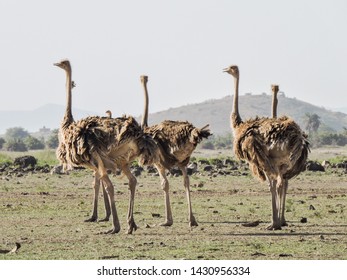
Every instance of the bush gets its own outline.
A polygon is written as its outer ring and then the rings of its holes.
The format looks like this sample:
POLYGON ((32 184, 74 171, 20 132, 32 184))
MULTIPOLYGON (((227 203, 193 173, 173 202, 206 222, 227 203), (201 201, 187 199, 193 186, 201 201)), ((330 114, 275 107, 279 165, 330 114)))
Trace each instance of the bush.
POLYGON ((29 135, 29 136, 24 139, 24 142, 27 148, 27 149, 31 150, 35 150, 44 149, 45 147, 44 143, 38 139, 29 135))
POLYGON ((20 139, 11 139, 7 141, 6 142, 4 145, 5 150, 10 151, 19 151, 23 152, 28 150, 24 142, 20 139))
POLYGON ((201 148, 206 149, 212 149, 210 150, 219 149, 231 149, 232 147, 232 138, 233 140, 231 133, 227 133, 224 135, 212 135, 206 142, 206 140, 201 143, 200 146, 201 148))
POLYGON ((29 133, 27 131, 20 127, 12 127, 14 128, 9 128, 6 130, 5 137, 6 140, 20 139, 24 140, 23 139, 29 136, 29 133))
POLYGON ((347 135, 343 134, 331 133, 320 133, 318 134, 309 136, 309 140, 312 147, 318 147, 326 145, 343 146, 347 145, 347 135))
POLYGON ((59 131, 60 130, 56 129, 54 130, 53 130, 51 135, 48 138, 46 142, 47 147, 51 149, 56 149, 58 147, 59 143, 58 135, 59 131))
POLYGON ((2 138, 0 138, 0 149, 2 149, 5 142, 6 141, 2 138))
POLYGON ((214 150, 214 145, 212 141, 205 141, 201 143, 200 146, 203 150, 204 149, 214 150))

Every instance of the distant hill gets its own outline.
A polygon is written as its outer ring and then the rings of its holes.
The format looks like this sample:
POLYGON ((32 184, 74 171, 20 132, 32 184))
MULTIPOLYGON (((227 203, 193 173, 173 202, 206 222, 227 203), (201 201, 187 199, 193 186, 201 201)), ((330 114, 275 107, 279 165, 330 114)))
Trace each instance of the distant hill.
MULTIPOLYGON (((191 122, 196 126, 201 127, 206 124, 210 124, 211 131, 215 134, 224 134, 230 131, 230 123, 229 118, 232 107, 232 96, 227 96, 221 99, 210 100, 197 104, 192 104, 155 113, 149 115, 149 125, 154 124, 166 119, 179 120, 187 120, 191 122)), ((304 129, 304 117, 306 113, 315 113, 320 116, 322 124, 338 132, 343 130, 343 127, 347 127, 347 114, 336 112, 301 101, 294 98, 288 98, 282 95, 278 97, 278 116, 287 115, 293 118, 304 129)), ((272 96, 263 94, 261 95, 243 95, 239 97, 239 108, 242 119, 258 116, 270 116, 271 110, 272 96)))
MULTIPOLYGON (((232 106, 232 96, 227 96, 223 98, 211 100, 196 104, 191 104, 155 113, 149 114, 149 125, 154 124, 162 121, 166 119, 177 120, 187 120, 191 122, 196 126, 201 127, 209 123, 211 130, 214 134, 224 134, 230 132, 230 123, 229 118, 232 106)), ((65 109, 62 105, 48 104, 32 111, 0 111, 0 135, 5 133, 7 128, 19 126, 31 132, 35 132, 44 127, 52 129, 59 127, 65 109)), ((322 124, 323 125, 337 132, 342 131, 343 127, 347 127, 347 113, 336 112, 301 101, 294 98, 289 98, 283 96, 279 96, 278 109, 278 115, 289 115, 304 128, 304 117, 306 113, 315 113, 320 116, 322 124)), ((244 119, 257 116, 270 116, 271 108, 271 96, 266 94, 258 95, 241 95, 239 101, 240 116, 244 119)), ((85 111, 73 108, 73 113, 76 120, 89 115, 97 115, 97 113, 89 111, 85 111)), ((140 116, 136 119, 140 120, 140 116)))
MULTIPOLYGON (((44 127, 53 129, 59 127, 61 121, 64 114, 65 108, 64 106, 53 104, 48 104, 34 110, 22 111, 0 111, 0 135, 5 133, 7 128, 16 127, 21 127, 30 132, 35 132, 44 127)), ((96 113, 88 111, 80 110, 73 107, 73 113, 75 118, 77 119, 91 115, 96 115, 96 113)))

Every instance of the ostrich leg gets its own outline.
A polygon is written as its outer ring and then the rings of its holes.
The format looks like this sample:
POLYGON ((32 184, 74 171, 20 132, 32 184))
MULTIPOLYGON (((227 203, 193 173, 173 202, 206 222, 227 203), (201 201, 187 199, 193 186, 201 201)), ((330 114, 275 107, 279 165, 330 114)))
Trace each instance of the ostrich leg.
POLYGON ((288 226, 288 225, 285 219, 285 204, 286 196, 288 188, 288 180, 286 179, 283 180, 283 185, 280 191, 280 204, 281 202, 280 208, 281 210, 280 215, 281 213, 280 220, 281 226, 288 226))
POLYGON ((128 166, 122 168, 123 173, 126 175, 129 181, 129 188, 130 194, 128 212, 127 218, 128 226, 128 234, 132 234, 133 230, 137 231, 137 226, 134 220, 133 214, 134 206, 135 191, 136 187, 137 181, 135 177, 131 172, 128 166))
POLYGON ((100 222, 104 222, 109 221, 110 216, 111 214, 111 210, 109 202, 107 193, 103 182, 101 182, 102 186, 103 194, 105 209, 105 218, 104 218, 100 220, 98 221, 100 222))
POLYGON ((93 210, 92 214, 90 218, 85 220, 85 222, 96 222, 98 214, 97 215, 98 207, 98 198, 100 186, 100 178, 98 173, 96 172, 94 172, 94 180, 93 185, 94 193, 93 206, 93 210))
POLYGON ((119 232, 120 230, 120 225, 117 213, 116 208, 114 197, 114 187, 108 176, 106 175, 107 176, 103 176, 102 179, 105 182, 106 186, 106 190, 111 208, 111 211, 113 219, 113 228, 105 233, 108 234, 114 234, 119 232))
POLYGON ((161 180, 161 185, 163 190, 165 194, 165 206, 166 220, 165 222, 160 224, 162 226, 171 226, 173 223, 172 213, 169 195, 169 183, 166 176, 165 172, 165 168, 157 166, 157 171, 158 169, 161 180))
POLYGON ((189 177, 187 173, 187 170, 185 166, 179 168, 181 169, 183 175, 186 194, 188 206, 189 220, 189 225, 190 227, 194 226, 198 226, 198 223, 197 223, 192 211, 191 201, 190 192, 190 186, 189 177))
POLYGON ((97 162, 97 169, 95 170, 100 179, 103 183, 108 198, 113 220, 113 228, 105 233, 108 234, 114 234, 119 232, 120 230, 120 225, 116 208, 114 196, 114 187, 111 181, 108 176, 107 171, 105 167, 101 157, 95 151, 92 155, 92 156, 97 162))
POLYGON ((272 223, 266 228, 269 230, 277 230, 281 229, 279 213, 280 209, 280 202, 278 190, 278 185, 279 187, 281 183, 281 179, 279 179, 276 185, 276 181, 274 180, 270 180, 270 189, 272 196, 272 223))

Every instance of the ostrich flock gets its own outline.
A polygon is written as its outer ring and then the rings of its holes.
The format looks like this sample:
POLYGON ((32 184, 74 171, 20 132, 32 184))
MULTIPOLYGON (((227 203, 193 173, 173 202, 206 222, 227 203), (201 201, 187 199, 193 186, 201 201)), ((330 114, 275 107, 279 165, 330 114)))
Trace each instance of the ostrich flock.
MULTIPOLYGON (((72 69, 69 60, 63 60, 53 65, 64 69, 66 76, 66 108, 59 132, 59 145, 56 152, 58 158, 65 170, 75 167, 80 166, 93 170, 94 174, 93 187, 94 191, 93 208, 92 214, 85 222, 94 222, 98 220, 98 199, 100 186, 103 192, 106 214, 105 218, 98 221, 108 221, 112 215, 112 228, 106 232, 114 234, 120 232, 120 224, 114 199, 115 191, 108 174, 119 169, 128 178, 130 192, 127 219, 128 227, 127 233, 131 234, 137 227, 133 216, 135 192, 137 180, 130 170, 131 162, 137 159, 141 165, 153 165, 158 171, 165 196, 165 220, 161 225, 170 227, 173 223, 169 192, 169 182, 166 175, 167 170, 177 166, 182 172, 188 207, 189 227, 198 225, 193 213, 190 192, 190 186, 187 168, 190 158, 197 145, 204 139, 212 135, 207 125, 201 128, 197 128, 187 121, 166 120, 153 126, 148 126, 148 111, 149 101, 147 85, 148 76, 141 76, 141 82, 143 86, 145 102, 141 125, 131 116, 112 117, 111 110, 106 111, 106 116, 91 116, 75 121, 72 114, 72 90, 75 85, 72 79, 72 69)), ((278 85, 273 85, 272 117, 255 118, 243 121, 240 116, 238 107, 239 69, 235 64, 223 70, 234 77, 235 91, 233 97, 233 106, 230 118, 234 138, 233 147, 235 155, 238 159, 247 161, 254 176, 268 183, 272 197, 272 222, 266 229, 273 230, 278 230, 287 224, 284 215, 286 194, 288 187, 288 180, 304 170, 309 150, 307 136, 293 120, 286 116, 277 118, 277 93, 279 89, 278 85)))

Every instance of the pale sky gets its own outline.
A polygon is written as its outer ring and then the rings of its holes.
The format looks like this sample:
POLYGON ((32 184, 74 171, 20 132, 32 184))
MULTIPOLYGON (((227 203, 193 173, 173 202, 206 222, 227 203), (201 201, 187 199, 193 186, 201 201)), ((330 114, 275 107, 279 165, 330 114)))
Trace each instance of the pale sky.
POLYGON ((278 83, 287 96, 292 97, 323 107, 347 107, 347 0, 293 0, 289 1, 269 0, 166 0, 129 0, 125 1, 107 0, 98 1, 84 0, 61 0, 57 1, 37 0, 0 0, 0 41, 1 45, 0 60, 0 110, 32 110, 48 103, 65 104, 65 76, 62 70, 52 64, 66 57, 72 62, 73 78, 77 85, 73 92, 73 106, 102 114, 109 108, 115 116, 126 113, 138 116, 142 113, 143 97, 139 76, 146 73, 149 77, 150 113, 191 103, 196 103, 211 99, 217 99, 233 93, 232 78, 221 70, 234 63, 240 67, 240 92, 258 94, 269 91, 271 83, 278 83))

